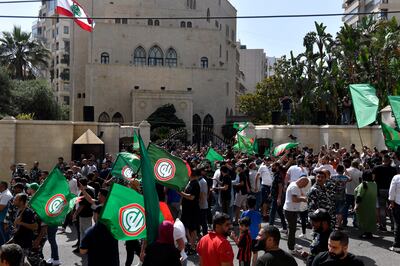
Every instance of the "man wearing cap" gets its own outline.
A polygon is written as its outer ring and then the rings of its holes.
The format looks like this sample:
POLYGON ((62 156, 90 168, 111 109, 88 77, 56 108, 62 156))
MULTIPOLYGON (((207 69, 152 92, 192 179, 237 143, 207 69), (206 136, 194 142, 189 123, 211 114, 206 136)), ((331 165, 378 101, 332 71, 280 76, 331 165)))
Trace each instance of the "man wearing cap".
POLYGON ((328 251, 328 240, 330 235, 332 231, 330 226, 330 222, 331 218, 328 212, 324 209, 318 209, 309 215, 313 229, 314 233, 312 242, 310 245, 310 253, 304 252, 301 254, 304 258, 308 256, 307 261, 307 266, 311 266, 314 259, 316 255, 317 255, 321 252, 328 251))
MULTIPOLYGON (((2 225, 2 224, 7 213, 8 208, 8 204, 9 202, 13 197, 11 193, 8 188, 8 183, 4 181, 1 181, 0 184, 0 225, 2 225)), ((4 244, 7 240, 7 238, 5 234, 3 226, 1 226, 0 227, 0 245, 4 244)))
POLYGON ((335 215, 334 192, 333 194, 334 187, 333 183, 327 181, 330 177, 330 173, 327 169, 323 169, 318 171, 316 177, 316 183, 311 187, 310 191, 307 196, 308 200, 307 202, 308 206, 309 213, 315 211, 320 208, 327 210, 331 218, 331 226, 334 227, 336 222, 335 215))
POLYGON ((35 183, 31 183, 26 185, 27 187, 27 193, 31 198, 39 188, 39 184, 35 183))

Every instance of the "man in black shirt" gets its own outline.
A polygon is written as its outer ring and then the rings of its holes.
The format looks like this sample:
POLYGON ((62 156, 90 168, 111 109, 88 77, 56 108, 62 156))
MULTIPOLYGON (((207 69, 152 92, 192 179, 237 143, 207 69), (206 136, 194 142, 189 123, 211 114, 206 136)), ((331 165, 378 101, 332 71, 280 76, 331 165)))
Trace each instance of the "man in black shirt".
POLYGON ((348 252, 348 246, 349 240, 348 235, 341 231, 335 231, 330 234, 328 245, 328 251, 320 253, 316 256, 311 266, 364 266, 364 263, 354 255, 348 252))
POLYGON ((179 193, 182 197, 182 214, 181 219, 186 229, 189 242, 191 246, 188 253, 195 253, 195 244, 197 236, 197 231, 200 225, 199 223, 200 219, 200 208, 199 204, 200 194, 200 186, 198 180, 200 173, 199 169, 192 169, 190 180, 184 191, 179 193))
POLYGON ((389 155, 385 154, 383 159, 383 163, 374 167, 373 172, 374 179, 377 185, 378 189, 378 203, 379 209, 378 207, 379 215, 379 230, 383 231, 387 231, 386 226, 386 215, 388 204, 388 194, 390 186, 393 176, 397 174, 396 168, 391 166, 391 159, 389 155))
MULTIPOLYGON (((99 222, 88 229, 80 244, 80 254, 88 254, 88 266, 96 266, 100 265, 115 266, 120 266, 119 255, 118 242, 111 234, 105 225, 99 222)), ((98 206, 95 211, 96 213, 100 213, 102 206, 98 206)))
POLYGON ((232 181, 230 176, 229 174, 229 170, 226 166, 222 166, 220 170, 221 174, 219 182, 220 186, 214 188, 214 190, 219 190, 220 192, 221 202, 222 212, 224 213, 231 214, 230 208, 231 198, 232 181))
POLYGON ((281 220, 282 228, 283 230, 287 232, 287 225, 285 217, 283 213, 284 193, 284 180, 281 173, 282 168, 279 162, 276 162, 272 164, 271 170, 273 173, 273 183, 272 181, 270 196, 271 194, 271 206, 269 220, 269 224, 274 226, 276 212, 279 216, 281 220))
POLYGON ((256 266, 279 266, 283 265, 288 266, 296 266, 298 265, 293 256, 279 248, 280 233, 277 227, 271 226, 266 226, 261 229, 258 236, 259 240, 265 243, 265 251, 264 255, 257 260, 256 266))
POLYGON ((289 125, 291 122, 291 108, 292 102, 291 98, 287 95, 284 96, 284 97, 280 99, 280 101, 282 108, 282 113, 286 115, 287 117, 287 124, 289 125))

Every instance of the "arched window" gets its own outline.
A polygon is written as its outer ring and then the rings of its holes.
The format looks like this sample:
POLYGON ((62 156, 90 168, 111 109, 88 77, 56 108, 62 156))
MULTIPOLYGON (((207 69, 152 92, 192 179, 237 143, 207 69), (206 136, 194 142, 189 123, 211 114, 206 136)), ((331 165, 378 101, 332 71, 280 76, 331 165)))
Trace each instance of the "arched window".
POLYGON ((103 52, 102 54, 101 52, 101 61, 100 59, 101 64, 109 64, 109 61, 110 57, 108 53, 107 52, 103 52))
POLYGON ((170 67, 177 67, 177 54, 175 50, 176 49, 170 48, 167 50, 166 57, 166 65, 170 67))
POLYGON ((110 122, 110 116, 105 112, 104 112, 100 114, 98 120, 98 122, 103 122, 105 123, 110 122))
POLYGON ((160 21, 159 20, 155 20, 154 22, 154 26, 160 26, 160 21))
POLYGON ((148 19, 148 25, 151 26, 153 25, 153 20, 152 19, 148 19))
POLYGON ((211 9, 207 8, 207 22, 210 22, 210 10, 211 9))
POLYGON ((201 68, 208 68, 208 58, 206 57, 202 57, 201 60, 201 68))
POLYGON ((193 123, 192 127, 193 137, 193 143, 200 143, 201 139, 201 124, 202 124, 200 116, 198 114, 194 114, 196 115, 193 115, 193 123))
POLYGON ((164 58, 163 53, 160 47, 156 46, 153 46, 149 51, 148 64, 150 66, 157 66, 161 65, 161 67, 164 63, 164 58))
POLYGON ((181 21, 180 26, 181 28, 185 28, 186 26, 186 22, 185 21, 181 21))
POLYGON ((122 114, 118 112, 114 114, 112 118, 112 122, 116 123, 120 123, 120 124, 124 123, 124 120, 122 115, 120 115, 122 114))
POLYGON ((214 121, 213 117, 209 114, 207 114, 204 119, 203 122, 203 143, 204 145, 208 143, 213 141, 213 137, 214 121))
POLYGON ((192 28, 192 22, 188 21, 190 22, 187 22, 187 28, 192 28))
POLYGON ((140 46, 136 48, 134 52, 134 65, 139 66, 147 65, 146 64, 146 53, 145 49, 141 46, 140 46))

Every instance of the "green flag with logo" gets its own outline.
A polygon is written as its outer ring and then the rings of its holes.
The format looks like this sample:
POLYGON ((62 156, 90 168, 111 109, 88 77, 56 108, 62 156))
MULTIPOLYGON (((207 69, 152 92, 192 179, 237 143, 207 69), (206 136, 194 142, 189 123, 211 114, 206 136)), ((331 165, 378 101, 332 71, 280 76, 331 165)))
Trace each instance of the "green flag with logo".
POLYGON ((233 147, 234 150, 247 153, 248 154, 254 154, 254 141, 247 137, 240 134, 236 134, 237 138, 237 142, 233 147))
POLYGON ((132 179, 132 176, 137 173, 140 167, 140 160, 139 156, 136 155, 131 153, 126 152, 122 152, 117 155, 117 156, 116 160, 112 168, 111 172, 112 176, 113 176, 129 180, 132 179))
POLYGON ((138 133, 137 135, 136 131, 134 131, 133 138, 133 150, 137 150, 137 152, 140 148, 138 137, 138 133))
POLYGON ((233 124, 233 128, 237 130, 239 132, 245 129, 249 126, 249 122, 234 122, 233 124))
POLYGON ((394 129, 390 126, 384 123, 381 123, 381 126, 382 132, 384 136, 385 141, 385 145, 390 149, 394 151, 397 151, 398 147, 400 147, 400 132, 394 129))
POLYGON ((62 225, 67 215, 73 208, 75 204, 77 196, 70 191, 69 184, 67 180, 60 170, 56 166, 36 192, 29 202, 29 204, 34 211, 35 211, 42 221, 48 225, 62 225))
POLYGON ((358 127, 361 128, 375 122, 378 110, 379 100, 376 95, 376 91, 374 87, 368 84, 350 84, 350 90, 358 127))
POLYGON ((389 101, 392 111, 392 113, 395 118, 397 126, 400 127, 400 96, 388 96, 389 101))
POLYGON ((151 163, 153 167, 154 174, 156 181, 166 187, 171 188, 175 190, 180 191, 184 190, 189 181, 189 177, 191 173, 189 165, 182 159, 174 156, 167 151, 153 144, 149 144, 148 151, 149 156, 151 163))
POLYGON ((143 196, 134 190, 130 188, 114 183, 110 191, 99 218, 102 223, 105 224, 116 240, 133 240, 146 238, 146 216, 143 196))

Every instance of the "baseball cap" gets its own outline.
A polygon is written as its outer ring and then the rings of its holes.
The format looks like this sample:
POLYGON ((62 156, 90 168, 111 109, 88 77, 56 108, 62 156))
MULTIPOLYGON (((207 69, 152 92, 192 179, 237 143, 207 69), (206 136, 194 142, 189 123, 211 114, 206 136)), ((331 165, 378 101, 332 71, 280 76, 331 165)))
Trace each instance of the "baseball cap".
POLYGON ((39 188, 40 187, 39 184, 35 183, 29 183, 31 184, 27 184, 27 188, 30 189, 37 191, 39 188))
POLYGON ((309 218, 312 220, 317 221, 330 221, 331 219, 331 218, 329 214, 325 209, 320 208, 316 210, 313 213, 309 214, 309 218))

